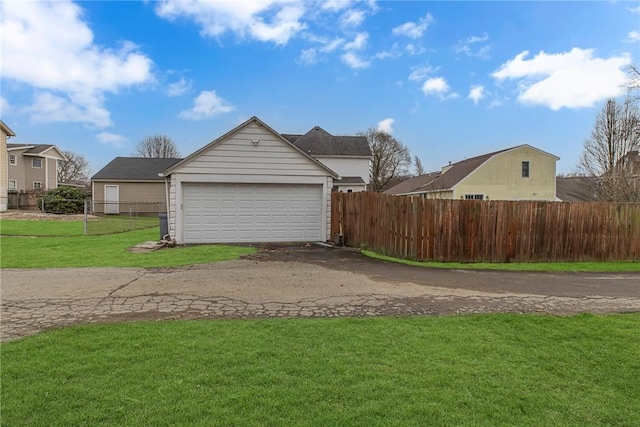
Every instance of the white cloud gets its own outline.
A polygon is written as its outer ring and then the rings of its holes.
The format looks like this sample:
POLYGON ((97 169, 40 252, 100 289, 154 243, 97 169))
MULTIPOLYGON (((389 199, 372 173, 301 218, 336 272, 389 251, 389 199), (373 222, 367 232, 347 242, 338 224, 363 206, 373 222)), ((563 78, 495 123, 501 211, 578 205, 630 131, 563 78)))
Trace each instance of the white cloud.
POLYGON ((83 20, 81 8, 69 1, 61 0, 54 2, 21 2, 9 1, 3 2, 3 11, 0 23, 0 33, 12 36, 3 38, 1 51, 2 77, 36 88, 35 103, 23 110, 32 114, 33 119, 45 121, 81 122, 100 127, 111 125, 110 113, 104 107, 105 93, 115 93, 123 88, 153 82, 152 61, 140 52, 132 42, 124 42, 118 50, 99 47, 93 43, 93 33, 83 20))
POLYGON ((112 145, 118 147, 122 147, 127 140, 129 139, 121 135, 109 132, 102 132, 96 135, 98 141, 104 144, 112 145))
POLYGON ((629 32, 627 41, 632 43, 639 42, 640 42, 640 31, 632 31, 630 32, 629 32))
POLYGON ((434 77, 436 78, 431 78, 425 81, 422 86, 422 90, 425 96, 434 95, 438 96, 442 99, 451 98, 457 98, 459 94, 452 92, 450 87, 447 83, 445 79, 441 77, 434 77))
POLYGON ((410 55, 418 55, 422 53, 424 53, 425 49, 424 47, 418 47, 411 43, 410 43, 405 46, 405 51, 410 55))
POLYGON ((438 69, 431 66, 419 66, 411 68, 411 72, 407 78, 411 81, 422 81, 426 79, 428 75, 434 72, 438 69))
POLYGON ((485 95, 485 90, 484 86, 480 85, 474 85, 476 86, 472 86, 469 92, 468 98, 473 100, 474 104, 477 105, 480 99, 481 100, 485 95))
POLYGON ((342 61, 350 67, 354 69, 366 68, 370 66, 370 62, 362 59, 352 52, 345 52, 341 57, 342 61))
POLYGON ((361 25, 365 18, 365 14, 363 11, 352 9, 350 9, 343 14, 340 20, 342 27, 357 27, 361 25))
POLYGON ((31 115, 32 120, 40 122, 73 122, 88 123, 98 127, 106 127, 111 125, 110 114, 103 106, 104 98, 100 93, 96 94, 84 94, 74 93, 58 95, 47 91, 37 91, 34 96, 32 104, 23 110, 31 115))
POLYGON ((174 0, 161 0, 156 7, 156 13, 161 17, 172 20, 181 17, 186 17, 195 21, 200 27, 202 36, 218 37, 227 32, 235 33, 241 37, 246 37, 265 42, 272 42, 278 45, 286 45, 291 38, 307 27, 301 20, 305 10, 303 2, 288 0, 244 0, 240 1, 174 0))
POLYGON ((352 0, 327 0, 323 2, 322 1, 322 6, 321 6, 323 10, 339 11, 343 9, 348 7, 352 2, 352 0))
POLYGON ((336 39, 329 41, 327 41, 321 49, 322 52, 331 52, 335 50, 339 47, 344 44, 344 39, 340 38, 336 38, 336 39))
POLYGON ((0 116, 4 113, 10 110, 11 108, 11 106, 9 102, 5 97, 1 96, 0 97, 0 116))
POLYGON ((354 50, 361 50, 365 48, 367 44, 369 34, 366 32, 361 32, 356 35, 353 41, 345 44, 343 48, 345 50, 351 51, 354 50))
POLYGON ((392 134, 393 130, 392 126, 395 121, 393 118, 387 118, 382 120, 378 123, 377 130, 380 131, 384 132, 388 134, 392 134))
POLYGON ((634 14, 640 14, 640 6, 633 8, 628 8, 629 11, 634 14))
POLYGON ((393 58, 397 58, 401 56, 402 54, 398 47, 398 43, 394 43, 391 48, 390 50, 384 50, 375 54, 374 58, 383 60, 386 59, 393 58))
POLYGON ((523 103, 543 105, 555 110, 565 107, 569 108, 590 107, 607 98, 621 95, 624 91, 624 86, 627 77, 623 69, 631 63, 630 55, 626 54, 606 59, 594 57, 592 49, 583 49, 575 48, 570 51, 557 54, 547 54, 542 51, 531 59, 526 59, 530 52, 526 51, 519 54, 513 59, 508 61, 491 75, 499 81, 510 79, 517 80, 519 88, 518 100, 523 103))
POLYGON ((462 53, 468 56, 473 57, 478 57, 484 59, 488 59, 489 57, 490 46, 483 43, 489 40, 489 35, 485 32, 480 36, 472 36, 464 40, 459 40, 455 50, 458 53, 462 53))
POLYGON ((419 19, 418 23, 412 22, 407 22, 396 27, 392 29, 392 35, 403 36, 416 39, 421 37, 431 23, 435 21, 431 14, 428 13, 425 17, 419 19))
POLYGON ((317 63, 318 61, 318 57, 317 50, 314 48, 311 48, 307 49, 303 49, 300 54, 298 58, 297 62, 303 65, 312 65, 317 63))
POLYGON ((192 86, 192 82, 188 81, 183 78, 182 77, 179 81, 169 84, 166 91, 168 96, 172 97, 176 97, 184 94, 190 90, 192 86))
POLYGON ((180 117, 191 120, 202 120, 219 114, 231 112, 231 111, 235 110, 235 106, 230 105, 223 99, 217 95, 215 91, 202 91, 194 100, 194 105, 191 109, 180 112, 180 117))

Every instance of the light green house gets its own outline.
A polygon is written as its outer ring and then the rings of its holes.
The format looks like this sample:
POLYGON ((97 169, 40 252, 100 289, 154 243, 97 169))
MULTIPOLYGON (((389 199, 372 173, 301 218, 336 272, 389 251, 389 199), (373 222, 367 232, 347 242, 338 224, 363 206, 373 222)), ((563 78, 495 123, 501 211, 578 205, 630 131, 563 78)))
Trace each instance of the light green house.
POLYGON ((385 191, 386 194, 419 196, 426 198, 479 200, 541 200, 552 201, 556 200, 556 163, 559 157, 525 144, 471 158, 443 167, 441 171, 415 177, 401 183, 385 191))

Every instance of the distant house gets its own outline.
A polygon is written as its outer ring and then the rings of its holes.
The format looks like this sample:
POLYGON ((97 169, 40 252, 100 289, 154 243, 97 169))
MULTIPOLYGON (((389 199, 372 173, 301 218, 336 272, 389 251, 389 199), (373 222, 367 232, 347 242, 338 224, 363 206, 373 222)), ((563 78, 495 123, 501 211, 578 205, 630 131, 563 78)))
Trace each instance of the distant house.
POLYGON ((0 121, 0 211, 5 211, 8 207, 8 182, 9 178, 8 171, 8 164, 7 139, 16 135, 1 119, 0 121))
POLYGON ((281 134, 290 142, 340 175, 340 179, 335 180, 333 189, 337 191, 348 192, 366 191, 370 181, 370 165, 372 154, 366 138, 362 136, 333 136, 319 126, 315 126, 304 135, 290 134, 281 134))
POLYGON ((559 157, 525 144, 471 158, 443 167, 441 171, 434 172, 409 179, 385 191, 386 194, 419 196, 425 198, 480 200, 555 200, 556 188, 556 162, 559 157))
POLYGON ((558 201, 573 202, 592 202, 597 200, 595 189, 596 187, 596 179, 592 177, 558 177, 556 180, 556 196, 558 201))
POLYGON ((44 144, 7 144, 8 166, 8 191, 25 192, 35 190, 47 190, 57 188, 58 186, 57 174, 58 162, 67 160, 62 151, 54 145, 44 144))
POLYGON ((151 213, 166 212, 166 194, 167 185, 164 179, 159 174, 166 169, 172 166, 181 160, 177 158, 151 158, 117 157, 92 176, 91 181, 93 200, 93 212, 111 214, 129 213, 131 210, 137 213, 151 213))

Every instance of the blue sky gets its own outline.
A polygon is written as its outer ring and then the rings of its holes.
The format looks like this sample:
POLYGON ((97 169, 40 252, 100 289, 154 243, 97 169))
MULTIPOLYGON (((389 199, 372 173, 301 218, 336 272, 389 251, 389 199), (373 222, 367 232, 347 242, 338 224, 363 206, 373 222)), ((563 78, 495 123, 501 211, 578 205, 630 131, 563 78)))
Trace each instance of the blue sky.
POLYGON ((574 171, 581 149, 606 98, 623 96, 626 66, 640 63, 640 2, 403 2, 330 0, 321 2, 285 0, 115 2, 21 1, 2 2, 1 27, 1 116, 17 135, 11 142, 50 143, 87 157, 94 173, 116 156, 129 156, 138 142, 147 135, 161 133, 172 137, 184 157, 254 115, 282 133, 303 133, 318 124, 332 134, 352 134, 374 127, 389 131, 419 156, 426 171, 437 170, 446 163, 525 143, 560 156, 558 173, 574 171))

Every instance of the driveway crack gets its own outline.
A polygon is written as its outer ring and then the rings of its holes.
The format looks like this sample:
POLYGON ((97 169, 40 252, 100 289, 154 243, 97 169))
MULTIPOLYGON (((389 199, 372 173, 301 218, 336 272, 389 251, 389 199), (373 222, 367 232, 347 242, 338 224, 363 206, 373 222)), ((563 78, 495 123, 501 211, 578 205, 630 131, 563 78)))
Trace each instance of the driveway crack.
POLYGON ((108 293, 107 298, 109 297, 113 297, 115 293, 127 287, 136 282, 147 275, 147 272, 143 272, 138 276, 128 282, 125 283, 119 286, 110 292, 108 293))

